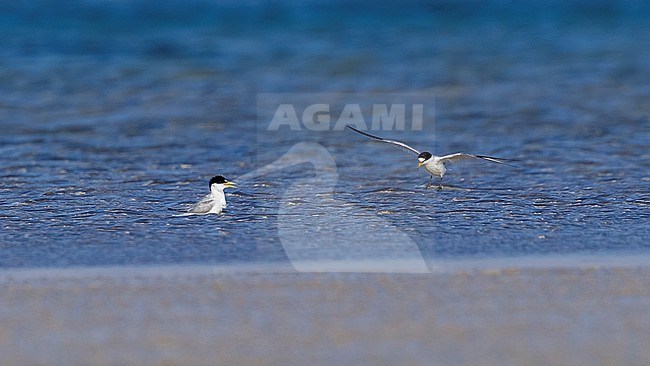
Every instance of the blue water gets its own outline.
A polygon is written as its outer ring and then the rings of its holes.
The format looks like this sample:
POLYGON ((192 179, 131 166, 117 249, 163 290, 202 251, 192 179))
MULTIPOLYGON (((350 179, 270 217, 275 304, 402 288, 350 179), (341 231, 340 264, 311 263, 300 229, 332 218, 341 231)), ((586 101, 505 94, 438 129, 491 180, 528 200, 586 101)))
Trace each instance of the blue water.
POLYGON ((338 214, 322 202, 333 202, 343 215, 366 227, 390 227, 408 235, 426 258, 473 258, 578 253, 649 253, 650 243, 650 5, 635 1, 519 2, 514 6, 502 1, 373 2, 267 1, 80 1, 0 2, 0 267, 151 264, 284 262, 288 259, 278 229, 278 222, 305 231, 304 240, 347 229, 337 219, 313 221, 323 212, 338 214), (344 96, 411 92, 435 95, 435 122, 418 131, 374 131, 439 154, 461 151, 516 159, 516 168, 490 165, 462 167, 445 175, 445 190, 423 189, 429 176, 417 170, 414 156, 346 131, 307 131, 266 134, 257 109, 258 93, 340 93, 344 96), (335 164, 333 195, 319 196, 318 174, 332 170, 314 168, 308 161, 244 180, 228 194, 229 206, 224 215, 199 217, 173 216, 206 193, 209 177, 220 173, 233 180, 281 157, 294 144, 309 140, 327 148, 335 164), (291 198, 293 183, 316 176, 313 195, 291 198), (278 215, 284 205, 300 209, 290 215, 278 215))

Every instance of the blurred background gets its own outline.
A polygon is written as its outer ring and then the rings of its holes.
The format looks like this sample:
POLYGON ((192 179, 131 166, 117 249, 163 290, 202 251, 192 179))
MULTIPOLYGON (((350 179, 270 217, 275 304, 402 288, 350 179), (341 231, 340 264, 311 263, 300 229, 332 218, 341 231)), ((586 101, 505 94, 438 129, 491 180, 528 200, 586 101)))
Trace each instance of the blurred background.
MULTIPOLYGON (((460 151, 518 159, 520 169, 471 168, 444 177, 452 189, 438 193, 421 189, 429 176, 415 170, 414 157, 341 130, 321 133, 315 138, 329 149, 338 166, 337 196, 351 207, 363 206, 410 234, 425 256, 449 258, 579 253, 648 252, 650 191, 650 5, 642 1, 339 1, 140 1, 66 1, 0 2, 0 267, 286 261, 276 233, 278 197, 294 178, 313 173, 303 165, 259 179, 231 193, 229 211, 220 217, 176 218, 172 215, 207 192, 207 180, 217 173, 233 179, 256 168, 258 160, 271 161, 286 152, 272 139, 259 141, 255 99, 258 93, 430 93, 435 96, 435 123, 420 131, 384 131, 382 135, 442 154, 460 151)), ((282 137, 287 146, 301 141, 299 135, 282 137)), ((305 217, 317 209, 306 207, 305 217)))

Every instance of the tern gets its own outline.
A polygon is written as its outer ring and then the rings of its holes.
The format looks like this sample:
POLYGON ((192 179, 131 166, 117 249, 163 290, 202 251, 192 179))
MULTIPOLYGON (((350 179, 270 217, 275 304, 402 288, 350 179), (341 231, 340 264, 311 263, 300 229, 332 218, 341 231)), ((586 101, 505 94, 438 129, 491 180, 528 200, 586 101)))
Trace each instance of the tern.
POLYGON ((227 207, 224 190, 226 188, 236 188, 235 183, 227 180, 222 175, 218 175, 211 178, 209 182, 210 194, 206 195, 203 199, 191 207, 184 215, 194 215, 217 214, 221 213, 223 209, 227 207))
POLYGON ((456 153, 443 156, 435 156, 431 153, 427 151, 421 152, 403 142, 394 140, 386 139, 359 130, 349 125, 347 127, 357 133, 376 140, 394 145, 415 153, 418 157, 418 169, 423 166, 431 176, 425 188, 430 188, 434 174, 440 178, 438 190, 442 190, 442 179, 447 170, 446 164, 451 163, 457 163, 475 160, 482 160, 507 165, 507 159, 493 157, 482 155, 476 155, 464 153, 456 153))

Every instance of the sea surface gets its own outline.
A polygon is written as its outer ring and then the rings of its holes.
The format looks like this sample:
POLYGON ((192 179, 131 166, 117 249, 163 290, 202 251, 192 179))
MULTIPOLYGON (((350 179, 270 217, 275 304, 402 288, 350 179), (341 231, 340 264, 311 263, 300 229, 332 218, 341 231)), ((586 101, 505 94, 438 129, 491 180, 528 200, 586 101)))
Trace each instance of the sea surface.
POLYGON ((519 1, 352 1, 70 1, 0 2, 0 268, 25 267, 285 263, 295 258, 314 261, 402 259, 471 259, 513 257, 650 254, 650 5, 639 1, 519 1), (459 151, 513 159, 510 166, 487 163, 460 166, 445 175, 442 190, 424 188, 429 178, 412 154, 347 131, 333 128, 268 131, 268 119, 260 115, 260 96, 287 96, 286 104, 301 95, 330 104, 333 111, 360 100, 412 94, 431 96, 430 122, 417 131, 411 128, 370 131, 440 155, 459 151), (177 216, 208 192, 208 180, 218 173, 239 184, 227 192, 228 207, 221 215, 177 216))

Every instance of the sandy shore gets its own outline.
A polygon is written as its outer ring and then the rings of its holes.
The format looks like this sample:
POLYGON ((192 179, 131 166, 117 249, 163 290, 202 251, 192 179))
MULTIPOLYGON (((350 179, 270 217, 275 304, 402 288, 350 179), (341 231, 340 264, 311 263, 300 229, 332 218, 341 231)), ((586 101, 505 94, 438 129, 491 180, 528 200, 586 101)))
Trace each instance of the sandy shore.
POLYGON ((243 270, 203 266, 179 267, 0 270, 0 364, 117 365, 236 365, 334 364, 539 365, 647 365, 650 359, 650 267, 641 265, 609 265, 503 267, 499 266, 452 267, 429 274, 296 273, 287 268, 263 268, 243 270))

